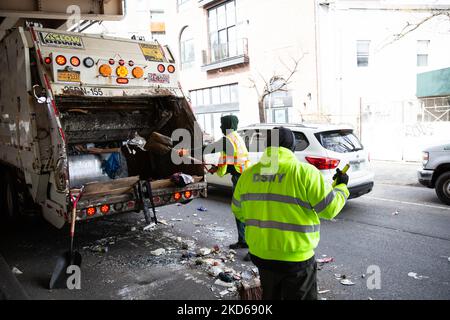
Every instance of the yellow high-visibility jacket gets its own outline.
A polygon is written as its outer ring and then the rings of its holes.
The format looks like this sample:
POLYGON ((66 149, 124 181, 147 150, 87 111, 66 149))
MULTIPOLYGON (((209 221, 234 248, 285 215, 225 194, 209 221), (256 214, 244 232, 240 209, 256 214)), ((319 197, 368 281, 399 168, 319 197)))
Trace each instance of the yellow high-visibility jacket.
POLYGON ((234 165, 237 172, 241 174, 249 167, 250 163, 248 156, 248 151, 245 144, 243 140, 236 131, 232 131, 225 137, 230 141, 234 148, 234 152, 233 157, 227 156, 226 152, 222 151, 218 166, 217 175, 221 177, 227 173, 227 165, 234 165))
POLYGON ((232 210, 236 217, 246 225, 245 234, 250 253, 262 259, 296 262, 308 260, 313 256, 320 239, 320 218, 331 219, 335 217, 345 205, 349 192, 345 184, 340 184, 333 188, 330 183, 326 182, 318 169, 309 164, 303 163, 297 160, 293 152, 283 147, 267 147, 260 161, 246 170, 240 177, 232 198, 232 210))

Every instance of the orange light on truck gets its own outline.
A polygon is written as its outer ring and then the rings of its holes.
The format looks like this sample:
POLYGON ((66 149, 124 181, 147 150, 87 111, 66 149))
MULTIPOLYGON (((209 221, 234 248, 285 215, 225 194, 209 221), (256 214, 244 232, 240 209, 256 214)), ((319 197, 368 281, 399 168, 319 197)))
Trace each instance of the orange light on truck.
POLYGON ((140 67, 135 67, 134 69, 133 67, 132 74, 133 76, 138 79, 143 77, 144 73, 144 70, 140 67))
POLYGON ((112 70, 110 66, 106 64, 102 64, 99 69, 99 72, 102 76, 107 77, 111 76, 112 72, 112 70))
POLYGON ((71 56, 70 62, 73 66, 78 67, 80 64, 80 59, 77 57, 73 56, 72 58, 71 56))
POLYGON ((163 73, 165 70, 165 66, 163 64, 159 64, 157 67, 157 70, 161 73, 163 73))
POLYGON ((174 194, 174 199, 177 201, 181 199, 182 195, 181 193, 177 192, 174 194))
POLYGON ((168 72, 170 73, 174 73, 175 71, 175 67, 173 65, 169 65, 167 68, 168 72))
POLYGON ((65 57, 61 55, 58 55, 55 60, 57 64, 63 66, 61 65, 65 65, 67 61, 65 57))
POLYGON ((90 207, 86 210, 86 214, 90 217, 94 215, 95 215, 96 211, 96 208, 94 207, 90 207))
POLYGON ((107 204, 105 204, 101 206, 100 209, 101 213, 103 214, 107 214, 110 210, 110 206, 107 204))
POLYGON ((185 198, 187 199, 191 198, 192 194, 191 191, 185 191, 184 194, 185 198))
POLYGON ((124 78, 125 77, 128 75, 128 69, 124 66, 120 66, 116 68, 116 72, 117 76, 124 78))

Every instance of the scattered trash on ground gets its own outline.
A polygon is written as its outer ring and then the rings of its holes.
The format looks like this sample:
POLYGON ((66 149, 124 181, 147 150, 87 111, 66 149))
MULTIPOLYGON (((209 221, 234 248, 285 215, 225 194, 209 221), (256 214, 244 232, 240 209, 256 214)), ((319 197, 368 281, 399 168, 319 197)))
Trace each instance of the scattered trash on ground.
POLYGON ((16 274, 19 275, 24 273, 17 268, 18 267, 13 267, 12 270, 13 274, 16 274))
POLYGON ((169 225, 166 220, 159 219, 158 222, 158 223, 168 226, 169 225))
POLYGON ((150 251, 151 254, 155 256, 159 256, 165 253, 167 251, 163 248, 160 248, 153 251, 150 251))
POLYGON ((171 221, 183 221, 183 219, 179 218, 172 218, 171 221))
POLYGON ((132 227, 130 230, 133 232, 136 231, 136 227, 132 227))
POLYGON ((197 253, 199 256, 203 256, 207 255, 211 253, 211 249, 207 248, 200 248, 197 252, 197 253))
POLYGON ((333 262, 334 260, 334 258, 332 257, 328 257, 324 258, 320 258, 315 260, 319 263, 326 263, 333 262))
POLYGON ((341 282, 340 283, 344 285, 350 286, 356 284, 351 281, 352 280, 347 279, 343 279, 339 281, 341 282))
POLYGON ((218 279, 213 283, 216 285, 217 285, 230 288, 231 287, 235 286, 234 285, 233 283, 229 283, 221 280, 219 279, 218 279))
POLYGON ((207 210, 205 207, 201 206, 198 208, 197 209, 197 210, 202 212, 206 212, 207 210))
POLYGON ((330 292, 330 290, 322 290, 317 292, 320 294, 324 294, 330 292))
POLYGON ((414 272, 410 272, 409 271, 408 276, 413 278, 417 280, 420 280, 425 279, 430 277, 426 276, 418 275, 418 274, 414 272))
POLYGON ((154 223, 152 223, 148 225, 143 228, 143 231, 146 231, 155 227, 157 225, 154 223))
POLYGON ((234 281, 234 280, 233 276, 228 273, 221 272, 220 274, 219 272, 219 279, 225 282, 230 283, 234 281))
POLYGON ((399 212, 397 209, 396 211, 391 214, 394 215, 398 215, 399 213, 399 212))

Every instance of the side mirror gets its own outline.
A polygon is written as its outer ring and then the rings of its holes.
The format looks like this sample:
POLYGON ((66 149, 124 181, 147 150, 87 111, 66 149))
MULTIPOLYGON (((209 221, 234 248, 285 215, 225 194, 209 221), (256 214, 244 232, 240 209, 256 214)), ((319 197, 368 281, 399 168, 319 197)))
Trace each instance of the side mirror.
POLYGON ((45 95, 43 88, 38 85, 34 85, 33 88, 33 94, 36 100, 39 104, 42 104, 47 102, 47 98, 45 95))

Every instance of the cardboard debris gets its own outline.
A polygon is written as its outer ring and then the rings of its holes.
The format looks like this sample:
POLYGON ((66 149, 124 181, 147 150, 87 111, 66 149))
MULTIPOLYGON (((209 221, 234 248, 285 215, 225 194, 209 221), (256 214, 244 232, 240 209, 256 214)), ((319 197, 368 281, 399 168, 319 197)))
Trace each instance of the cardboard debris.
POLYGON ((167 251, 163 248, 158 248, 160 249, 157 249, 153 251, 150 252, 151 254, 155 256, 159 256, 165 253, 167 251))

